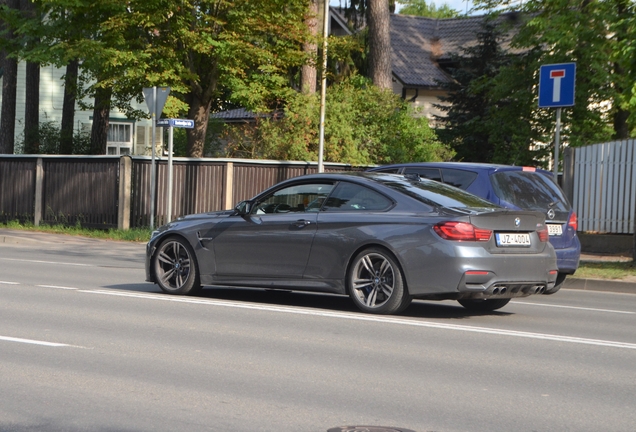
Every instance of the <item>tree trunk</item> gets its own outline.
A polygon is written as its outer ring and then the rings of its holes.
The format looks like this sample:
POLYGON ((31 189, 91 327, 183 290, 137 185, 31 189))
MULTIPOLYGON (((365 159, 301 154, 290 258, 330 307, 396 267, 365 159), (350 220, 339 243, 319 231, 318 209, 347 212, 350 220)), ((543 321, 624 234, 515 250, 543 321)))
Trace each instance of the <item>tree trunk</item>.
POLYGON ((107 154, 107 141, 109 126, 109 119, 112 91, 112 87, 106 88, 97 88, 95 94, 95 100, 93 114, 93 120, 91 134, 91 147, 90 154, 99 155, 107 154))
POLYGON ((373 84, 381 88, 392 89, 392 84, 391 50, 390 27, 390 17, 389 4, 388 0, 368 0, 369 53, 369 72, 373 84))
POLYGON ((24 154, 38 154, 40 150, 39 121, 40 79, 40 63, 27 62, 26 67, 26 83, 25 106, 24 129, 24 154))
POLYGON ((73 141, 75 105, 76 100, 79 63, 78 59, 74 59, 69 62, 66 69, 64 89, 64 97, 62 109, 62 115, 60 137, 60 154, 73 154, 73 141))
POLYGON ((317 50, 318 22, 317 18, 318 14, 318 0, 310 0, 310 4, 308 14, 305 19, 305 25, 307 26, 310 37, 309 41, 303 44, 303 50, 308 58, 309 58, 308 63, 303 65, 301 71, 301 89, 303 93, 312 94, 316 93, 317 85, 317 75, 316 62, 317 50))
MULTIPOLYGON (((16 112, 16 97, 17 75, 17 60, 14 58, 9 58, 5 50, 2 55, 2 61, 0 65, 3 73, 2 80, 2 106, 0 112, 0 154, 13 154, 15 150, 15 134, 16 112)), ((20 4, 19 0, 7 0, 3 2, 9 9, 19 9, 20 4)), ((5 41, 11 42, 14 38, 13 30, 8 30, 5 36, 5 41)))
MULTIPOLYGON (((36 62, 27 61, 26 66, 25 89, 24 135, 24 154, 35 154, 40 153, 39 118, 40 86, 40 64, 36 62)), ((35 4, 29 0, 21 0, 21 9, 25 17, 29 19, 36 19, 38 15, 35 4)), ((32 49, 40 40, 36 37, 26 35, 26 46, 27 50, 32 49)))
POLYGON ((193 129, 187 129, 187 153, 188 157, 192 157, 199 158, 204 157, 204 148, 210 111, 212 100, 203 101, 200 97, 193 92, 192 91, 188 97, 189 107, 188 118, 194 120, 195 124, 193 129))
MULTIPOLYGON (((613 116, 614 133, 613 138, 619 140, 630 138, 630 130, 628 122, 630 113, 620 107, 620 101, 618 97, 614 102, 616 109, 613 116)), ((625 78, 625 69, 621 63, 615 61, 614 68, 615 79, 613 80, 616 91, 622 96, 625 92, 625 78)), ((629 18, 629 2, 626 0, 616 0, 615 4, 616 8, 617 20, 623 20, 627 21, 629 18)), ((617 32, 616 37, 618 44, 621 45, 625 39, 625 35, 621 32, 617 32)), ((629 84, 631 84, 628 79, 629 84)))

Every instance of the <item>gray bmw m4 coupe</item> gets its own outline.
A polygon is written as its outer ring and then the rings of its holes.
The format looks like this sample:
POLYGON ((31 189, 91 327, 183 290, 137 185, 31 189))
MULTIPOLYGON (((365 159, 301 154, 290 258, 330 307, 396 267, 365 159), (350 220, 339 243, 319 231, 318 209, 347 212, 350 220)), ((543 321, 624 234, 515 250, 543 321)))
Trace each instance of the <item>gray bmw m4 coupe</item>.
POLYGON ((364 312, 380 314, 400 313, 415 299, 455 300, 470 310, 489 311, 503 307, 513 298, 545 293, 554 287, 557 274, 556 255, 550 243, 544 215, 539 212, 506 209, 452 186, 414 176, 366 172, 350 172, 306 175, 281 182, 249 200, 241 202, 232 210, 184 216, 158 229, 147 245, 146 280, 157 284, 166 294, 196 294, 204 286, 229 286, 325 292, 350 296, 354 304, 364 312))

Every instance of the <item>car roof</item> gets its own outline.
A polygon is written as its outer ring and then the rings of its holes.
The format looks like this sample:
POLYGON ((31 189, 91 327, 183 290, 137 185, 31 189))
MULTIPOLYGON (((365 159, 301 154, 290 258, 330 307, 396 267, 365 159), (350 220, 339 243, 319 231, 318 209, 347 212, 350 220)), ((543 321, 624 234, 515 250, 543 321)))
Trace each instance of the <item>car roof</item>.
POLYGON ((548 175, 552 175, 551 171, 544 170, 539 168, 524 166, 507 165, 491 163, 467 162, 413 162, 411 163, 404 163, 385 165, 371 168, 370 171, 381 170, 389 168, 418 167, 441 168, 449 168, 479 171, 497 172, 498 171, 536 171, 548 175))

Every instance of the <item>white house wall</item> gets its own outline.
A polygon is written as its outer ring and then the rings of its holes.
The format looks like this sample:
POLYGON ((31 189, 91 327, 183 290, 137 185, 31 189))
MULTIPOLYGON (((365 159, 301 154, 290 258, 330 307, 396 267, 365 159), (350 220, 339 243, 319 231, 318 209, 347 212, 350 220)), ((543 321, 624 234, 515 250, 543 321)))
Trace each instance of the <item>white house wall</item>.
MULTIPOLYGON (((51 65, 40 67, 40 92, 39 119, 41 123, 51 121, 59 127, 61 123, 64 94, 64 85, 63 76, 66 68, 60 68, 51 65)), ((16 142, 22 141, 24 129, 24 121, 26 94, 25 82, 26 68, 26 62, 19 62, 16 92, 16 121, 15 136, 16 142)), ((133 123, 133 155, 151 155, 151 121, 144 119, 133 123)), ((86 130, 88 125, 90 131, 92 111, 79 110, 76 104, 75 119, 75 130, 86 130)), ((110 117, 112 123, 120 119, 124 122, 129 123, 124 114, 113 108, 110 117)), ((162 145, 162 128, 157 128, 156 141, 157 146, 162 145)), ((147 112, 147 105, 133 101, 133 107, 147 112)), ((2 101, 2 95, 0 91, 0 104, 2 101)))

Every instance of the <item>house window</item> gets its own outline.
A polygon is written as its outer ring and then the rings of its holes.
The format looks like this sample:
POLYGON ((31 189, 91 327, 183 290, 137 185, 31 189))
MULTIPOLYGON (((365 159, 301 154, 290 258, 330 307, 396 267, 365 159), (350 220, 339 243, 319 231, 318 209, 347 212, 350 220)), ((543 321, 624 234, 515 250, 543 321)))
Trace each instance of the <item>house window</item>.
POLYGON ((107 155, 126 155, 132 153, 133 142, 132 123, 124 123, 110 122, 107 141, 107 155))

